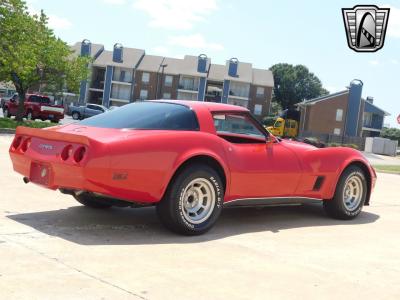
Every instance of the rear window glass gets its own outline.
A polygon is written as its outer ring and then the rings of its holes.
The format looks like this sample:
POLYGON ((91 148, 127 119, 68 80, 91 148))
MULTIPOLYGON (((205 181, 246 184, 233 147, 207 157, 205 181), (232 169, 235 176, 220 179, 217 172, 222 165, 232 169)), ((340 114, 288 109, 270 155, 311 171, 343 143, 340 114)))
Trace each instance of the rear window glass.
POLYGON ((46 104, 50 104, 50 98, 46 97, 33 95, 34 96, 30 96, 29 101, 32 102, 46 104))
POLYGON ((114 110, 106 111, 108 112, 81 121, 80 124, 89 126, 105 128, 115 128, 119 129, 126 128, 131 129, 176 130, 198 130, 199 126, 194 112, 189 108, 183 105, 171 103, 151 102, 138 102, 136 103, 128 104, 114 110))

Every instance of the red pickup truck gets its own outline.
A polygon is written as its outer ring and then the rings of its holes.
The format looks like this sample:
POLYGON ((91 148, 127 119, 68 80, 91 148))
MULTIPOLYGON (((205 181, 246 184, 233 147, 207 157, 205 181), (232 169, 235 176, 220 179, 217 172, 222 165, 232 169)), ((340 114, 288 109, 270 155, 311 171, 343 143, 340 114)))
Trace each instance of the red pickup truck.
MULTIPOLYGON (((24 116, 29 120, 39 119, 43 120, 49 120, 54 123, 58 123, 60 119, 64 119, 64 108, 63 106, 51 104, 51 101, 49 97, 38 94, 27 94, 25 99, 24 106, 24 116)), ((3 106, 3 111, 4 117, 9 117, 17 115, 18 105, 18 95, 14 95, 13 97, 8 100, 6 100, 3 106)))

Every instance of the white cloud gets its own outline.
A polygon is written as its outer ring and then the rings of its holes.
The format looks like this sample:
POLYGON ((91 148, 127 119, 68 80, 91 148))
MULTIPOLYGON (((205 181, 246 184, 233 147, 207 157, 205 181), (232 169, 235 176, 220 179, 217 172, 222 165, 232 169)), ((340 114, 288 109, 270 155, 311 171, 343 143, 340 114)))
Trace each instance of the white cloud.
POLYGON ((126 4, 126 0, 102 0, 103 3, 115 5, 122 5, 126 4))
POLYGON ((190 35, 170 36, 168 39, 168 44, 170 45, 194 49, 208 50, 215 51, 220 51, 224 49, 223 45, 218 43, 209 42, 205 39, 203 35, 199 34, 194 34, 190 35))
POLYGON ((397 59, 393 59, 392 58, 391 63, 396 65, 400 63, 399 62, 397 59))
POLYGON ((370 63, 368 64, 375 66, 380 65, 380 62, 377 60, 371 60, 367 62, 370 63))
MULTIPOLYGON (((45 13, 48 18, 48 26, 52 29, 59 29, 63 30, 64 29, 68 29, 72 27, 72 23, 66 18, 58 16, 59 15, 49 14, 49 15, 45 13)), ((32 15, 40 15, 40 10, 37 10, 33 5, 33 4, 38 2, 35 0, 29 0, 27 3, 28 12, 32 15)))
POLYGON ((387 28, 387 35, 392 37, 399 38, 400 38, 400 9, 390 5, 384 5, 381 7, 386 7, 390 8, 389 18, 387 28))
POLYGON ((66 18, 60 17, 56 15, 48 15, 49 18, 48 23, 49 27, 53 29, 68 29, 72 27, 72 23, 66 18))
POLYGON ((168 48, 164 46, 156 46, 151 49, 151 52, 155 54, 156 55, 167 56, 169 53, 170 52, 168 48))
POLYGON ((160 27, 166 29, 170 29, 187 30, 193 28, 194 24, 196 23, 205 21, 206 17, 216 10, 217 10, 217 5, 216 0, 204 0, 200 1, 194 0, 137 0, 133 3, 133 7, 138 10, 145 12, 150 18, 149 26, 154 27, 160 27))

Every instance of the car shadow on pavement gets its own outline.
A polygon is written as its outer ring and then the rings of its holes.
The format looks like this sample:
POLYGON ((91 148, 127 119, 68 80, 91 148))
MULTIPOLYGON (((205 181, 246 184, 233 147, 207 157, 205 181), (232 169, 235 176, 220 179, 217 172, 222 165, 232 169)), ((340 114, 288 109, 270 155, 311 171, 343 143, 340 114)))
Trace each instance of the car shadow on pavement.
POLYGON ((98 210, 80 206, 76 206, 58 210, 8 215, 7 217, 15 221, 31 227, 50 236, 56 236, 75 243, 85 245, 131 245, 183 243, 199 243, 249 233, 269 231, 275 233, 296 228, 320 226, 351 225, 361 225, 375 222, 380 216, 367 212, 362 212, 355 220, 345 221, 330 219, 324 213, 321 204, 310 204, 298 206, 286 206, 257 208, 253 207, 229 208, 224 209, 220 218, 215 226, 206 234, 199 236, 186 237, 174 234, 165 229, 158 220, 154 207, 136 209, 122 208, 114 208, 107 210, 98 210))

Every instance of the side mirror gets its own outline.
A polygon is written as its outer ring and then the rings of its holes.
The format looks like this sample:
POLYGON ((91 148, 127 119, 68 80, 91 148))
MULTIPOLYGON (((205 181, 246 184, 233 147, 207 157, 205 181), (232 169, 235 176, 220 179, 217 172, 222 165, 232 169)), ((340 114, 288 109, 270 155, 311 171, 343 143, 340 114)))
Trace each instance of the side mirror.
POLYGON ((273 144, 277 142, 277 138, 273 135, 271 133, 266 140, 266 146, 269 147, 273 145, 273 144))

